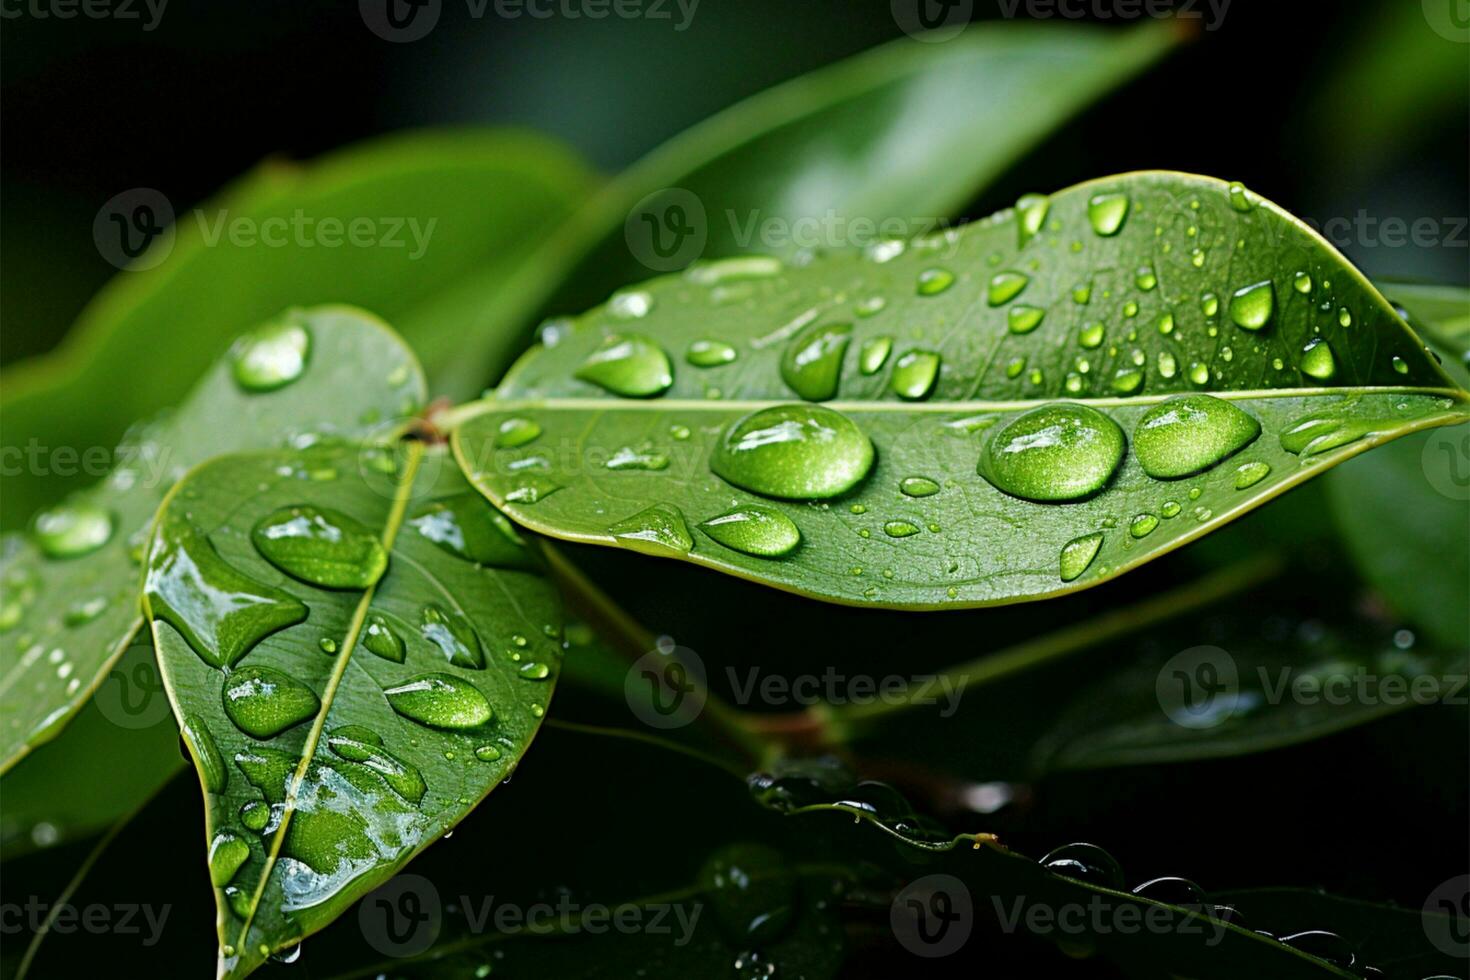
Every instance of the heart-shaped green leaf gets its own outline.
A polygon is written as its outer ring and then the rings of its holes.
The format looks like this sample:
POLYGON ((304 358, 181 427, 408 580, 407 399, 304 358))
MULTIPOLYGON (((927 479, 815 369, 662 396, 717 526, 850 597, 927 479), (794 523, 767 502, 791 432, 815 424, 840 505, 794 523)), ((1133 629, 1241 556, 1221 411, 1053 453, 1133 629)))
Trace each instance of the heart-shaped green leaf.
POLYGON ((470 490, 443 451, 411 443, 395 451, 336 444, 305 450, 222 457, 195 470, 174 490, 162 509, 150 543, 145 600, 165 683, 205 791, 210 872, 217 890, 221 975, 241 976, 326 924, 448 830, 513 770, 537 730, 549 699, 560 658, 560 613, 555 595, 505 521, 470 490))
POLYGON ((29 535, 7 535, 0 558, 0 581, 5 585, 0 618, 0 772, 10 767, 33 746, 47 740, 76 712, 141 625, 137 593, 145 531, 165 494, 187 469, 218 454, 273 446, 317 433, 364 438, 387 420, 417 411, 424 398, 424 381, 412 353, 378 318, 348 307, 323 307, 289 312, 241 339, 230 356, 215 365, 175 414, 137 429, 115 454, 116 466, 104 483, 61 501, 36 517, 29 535))
POLYGON ((552 536, 677 557, 802 594, 849 604, 915 608, 988 605, 1049 596, 1102 582, 1212 530, 1334 464, 1398 435, 1468 418, 1467 399, 1380 295, 1328 244, 1286 213, 1234 183, 1155 171, 1102 179, 1020 205, 955 233, 790 265, 750 257, 715 263, 622 292, 566 329, 550 331, 455 432, 456 453, 475 484, 520 524, 552 536))

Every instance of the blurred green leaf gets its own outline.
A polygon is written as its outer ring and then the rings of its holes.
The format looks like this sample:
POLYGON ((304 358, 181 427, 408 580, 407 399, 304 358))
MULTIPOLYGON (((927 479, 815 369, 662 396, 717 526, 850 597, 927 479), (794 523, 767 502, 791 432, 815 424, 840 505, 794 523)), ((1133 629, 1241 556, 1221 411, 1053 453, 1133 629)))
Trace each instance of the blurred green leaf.
MULTIPOLYGON (((158 267, 121 273, 93 300, 55 353, 7 368, 3 375, 4 449, 7 458, 37 444, 50 460, 60 450, 110 449, 126 424, 177 402, 237 333, 288 306, 330 302, 354 303, 393 320, 429 370, 434 394, 462 398, 476 393, 490 377, 462 373, 467 361, 488 369, 519 352, 534 303, 529 284, 561 266, 536 251, 589 192, 589 174, 567 151, 539 136, 470 130, 409 133, 361 144, 302 166, 269 162, 212 201, 178 215, 172 250, 158 267), (354 245, 341 234, 337 248, 311 237, 328 221, 373 223, 368 245, 354 245), (230 229, 237 225, 254 236, 233 245, 230 229), (266 243, 267 232, 286 240, 279 248, 266 243)), ((86 480, 56 464, 45 473, 7 473, 1 527, 16 527, 39 507, 86 480)))
POLYGON ((805 246, 863 246, 881 237, 911 237, 954 219, 965 204, 1073 115, 1147 69, 1182 38, 1175 24, 1154 20, 1126 30, 1024 22, 984 23, 940 44, 905 38, 772 88, 719 113, 658 148, 612 181, 576 217, 566 231, 575 263, 555 301, 561 309, 581 309, 600 301, 615 287, 687 265, 692 259, 724 257, 744 252, 789 253, 805 246), (672 253, 650 246, 653 232, 672 253))
POLYGON ((310 339, 305 368, 298 380, 264 393, 246 390, 236 378, 236 357, 222 358, 172 416, 138 428, 117 453, 108 479, 55 505, 37 518, 37 526, 57 527, 68 552, 55 557, 41 546, 38 530, 6 535, 0 556, 4 625, 0 642, 0 772, 14 765, 29 749, 53 737, 92 694, 143 623, 138 604, 139 569, 145 533, 163 497, 186 470, 222 453, 280 445, 290 438, 320 435, 366 438, 392 420, 417 411, 424 398, 424 379, 412 354, 381 320, 347 306, 290 311, 260 329, 266 336, 279 321, 304 330, 310 339), (97 530, 101 539, 70 540, 88 527, 97 530))

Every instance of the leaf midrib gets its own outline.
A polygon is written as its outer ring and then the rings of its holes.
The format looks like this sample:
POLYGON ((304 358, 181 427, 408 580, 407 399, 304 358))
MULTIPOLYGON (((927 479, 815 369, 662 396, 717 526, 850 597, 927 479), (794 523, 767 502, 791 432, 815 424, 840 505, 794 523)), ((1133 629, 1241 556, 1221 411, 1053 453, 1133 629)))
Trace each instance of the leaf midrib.
MULTIPOLYGON (((1414 395, 1449 398, 1460 403, 1470 402, 1470 392, 1454 388, 1402 386, 1354 386, 1344 387, 1285 388, 1220 391, 1205 389, 1128 397, 1019 399, 999 401, 974 399, 909 402, 898 400, 823 401, 809 403, 847 413, 882 412, 933 414, 982 411, 1003 412, 1028 410, 1062 401, 1092 406, 1117 407, 1159 404, 1172 398, 1201 393, 1225 400, 1242 400, 1364 395, 1414 395)), ((462 407, 449 422, 450 429, 483 414, 513 409, 646 411, 715 412, 742 411, 803 402, 799 397, 748 399, 616 399, 599 397, 489 398, 462 407)))
MULTIPOLYGON (((251 926, 281 850, 294 810, 298 792, 313 759, 339 686, 350 661, 378 584, 374 583, 363 592, 344 635, 341 654, 337 658, 321 698, 322 706, 307 736, 301 758, 288 786, 281 822, 274 832, 265 865, 250 904, 250 912, 242 925, 236 945, 236 953, 244 953, 251 926)), ((423 445, 417 442, 409 442, 405 464, 380 537, 384 549, 390 554, 403 520, 417 471, 423 456, 423 445)))

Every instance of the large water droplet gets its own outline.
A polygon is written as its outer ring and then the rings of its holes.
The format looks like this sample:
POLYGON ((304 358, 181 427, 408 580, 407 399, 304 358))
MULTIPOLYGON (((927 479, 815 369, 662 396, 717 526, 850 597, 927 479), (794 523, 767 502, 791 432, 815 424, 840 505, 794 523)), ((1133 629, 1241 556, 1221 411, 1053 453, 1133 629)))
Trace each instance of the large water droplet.
POLYGON ((919 400, 927 397, 933 388, 938 376, 941 358, 938 353, 925 350, 909 350, 898 358, 890 382, 891 389, 901 398, 908 400, 919 400))
POLYGON ((370 614, 367 619, 362 634, 363 645, 368 651, 384 659, 403 664, 406 654, 406 646, 402 638, 385 617, 379 614, 370 614))
POLYGON ((424 638, 439 648, 449 662, 454 665, 474 669, 484 668, 484 654, 478 635, 468 620, 458 612, 447 610, 431 602, 422 608, 420 616, 420 631, 424 638))
POLYGON ((608 531, 620 546, 648 555, 675 557, 687 554, 693 547, 693 539, 681 511, 671 504, 659 503, 609 526, 608 531))
POLYGON ((788 516, 772 508, 756 504, 748 504, 739 506, 701 523, 700 528, 718 543, 735 550, 758 557, 776 558, 793 552, 801 540, 799 528, 788 516))
POLYGON ((417 768, 399 759, 383 748, 381 736, 363 726, 345 725, 334 730, 326 737, 329 748, 342 759, 363 764, 380 775, 397 794, 412 803, 419 803, 428 788, 417 768))
POLYGON ((841 372, 842 361, 850 341, 852 328, 849 323, 815 324, 797 335, 784 352, 780 366, 781 376, 788 386, 803 398, 813 401, 829 400, 837 393, 841 372))
POLYGON ((376 583, 388 566, 388 556, 378 537, 360 522, 338 511, 307 505, 297 505, 276 510, 256 524, 251 533, 252 542, 263 557, 273 565, 294 578, 326 589, 365 589, 376 583))
POLYGON ((1082 499, 1101 490, 1121 462, 1125 444, 1123 433, 1112 419, 1094 409, 1079 404, 1059 403, 1030 410, 999 429, 987 442, 978 467, 979 473, 1004 493, 1042 503, 1082 499))
POLYGON ((1246 330, 1258 331, 1264 328, 1270 321, 1274 312, 1275 297, 1273 284, 1270 279, 1240 288, 1232 294, 1229 304, 1229 316, 1234 323, 1246 330))
POLYGON ((267 392, 286 386, 301 376, 310 354, 311 336, 299 311, 289 311, 280 318, 264 325, 238 339, 231 349, 232 370, 236 381, 244 390, 252 392, 267 392))
POLYGON ((1251 443, 1260 435, 1261 427, 1257 420, 1231 403, 1212 396, 1197 394, 1172 398, 1152 408, 1140 418, 1133 435, 1134 452, 1145 472, 1153 478, 1169 479, 1187 476, 1213 466, 1251 443))
POLYGON ((467 681, 446 673, 430 673, 385 690, 385 694, 392 708, 401 715, 423 725, 444 729, 464 729, 476 727, 489 721, 493 714, 490 704, 483 694, 467 681))
POLYGON ((689 346, 685 356, 687 361, 696 367, 707 368, 729 364, 737 359, 738 353, 732 345, 714 338, 704 338, 693 341, 689 346))
POLYGON ((199 657, 211 666, 223 668, 234 665, 265 636, 305 620, 309 611, 304 604, 282 590, 260 583, 224 562, 206 535, 187 521, 167 515, 153 545, 145 587, 150 613, 179 631, 199 657))
POLYGON ((268 739, 316 715, 320 707, 319 698, 308 686, 281 671, 258 665, 246 665, 229 675, 223 687, 223 706, 228 717, 241 731, 260 739, 268 739))
POLYGON ((1336 375, 1337 367, 1334 352, 1326 339, 1319 337, 1308 342, 1302 350, 1299 366, 1303 374, 1318 380, 1330 380, 1336 375))
POLYGON ((250 850, 247 840, 230 831, 219 831, 212 839, 208 856, 208 862, 211 880, 215 887, 222 887, 229 882, 249 857, 250 850))
POLYGON ((78 502, 68 502, 37 514, 32 525, 32 538, 46 556, 53 558, 75 558, 95 551, 111 539, 115 524, 110 512, 94 504, 78 502))
POLYGON ((479 493, 467 492, 428 501, 415 508, 407 522, 420 536, 458 558, 486 566, 506 568, 527 568, 533 563, 514 528, 479 493))
POLYGON ((672 367, 668 356, 655 341, 641 334, 610 334, 596 350, 585 359, 575 373, 576 378, 595 384, 612 393, 626 397, 649 397, 663 394, 673 383, 672 367))
POLYGON ((1095 532, 1072 540, 1065 545, 1060 553, 1059 564, 1060 579, 1064 582, 1071 582, 1081 576, 1091 564, 1099 550, 1104 536, 1102 532, 1095 532))
POLYGON ((832 498, 849 490, 866 476, 875 460, 872 442, 852 420, 836 411, 816 405, 794 404, 761 409, 732 422, 723 433, 711 457, 711 470, 734 486, 770 497, 802 500, 832 498))
POLYGON ((1121 230, 1130 208, 1130 201, 1125 193, 1100 193, 1090 197, 1088 205, 1088 219, 1095 233, 1106 237, 1115 235, 1121 230))

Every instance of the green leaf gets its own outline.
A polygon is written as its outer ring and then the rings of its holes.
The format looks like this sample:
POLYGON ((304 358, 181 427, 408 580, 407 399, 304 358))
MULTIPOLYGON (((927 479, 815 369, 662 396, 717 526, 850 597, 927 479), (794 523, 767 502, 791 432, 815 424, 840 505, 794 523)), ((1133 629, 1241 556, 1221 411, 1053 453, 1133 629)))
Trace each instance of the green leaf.
POLYGON ((1376 635, 1369 623, 1356 621, 1317 636, 1320 625, 1306 623, 1292 635, 1222 646, 1196 646, 1146 658, 1091 686, 1059 715, 1051 731, 1035 745, 1034 756, 1038 772, 1180 762, 1260 752, 1310 741, 1410 708, 1465 696, 1465 677, 1470 664, 1464 648, 1438 648, 1426 643, 1400 650, 1388 636, 1376 635))
MULTIPOLYGON (((178 402, 236 334, 287 306, 341 301, 360 305, 390 319, 419 354, 439 394, 465 399, 477 393, 525 343, 520 331, 541 298, 527 294, 528 279, 561 269, 535 271, 549 258, 535 253, 589 190, 589 174, 565 149, 540 137, 491 131, 428 131, 379 139, 335 153, 303 166, 269 162, 212 201, 178 215, 171 253, 155 268, 121 273, 88 305, 57 352, 4 371, 5 452, 12 454, 32 440, 49 453, 64 447, 102 452, 114 445, 126 423, 178 402), (327 221, 340 221, 345 229, 365 219, 374 223, 369 245, 328 247, 313 236, 327 221), (471 378, 460 373, 473 352, 496 371, 471 378), (280 248, 235 233, 234 229, 285 238, 280 248)), ((3 526, 14 527, 65 488, 82 484, 58 454, 46 473, 24 478, 7 476, 3 526)))
POLYGON ((163 507, 150 545, 145 600, 166 685, 205 791, 210 871, 217 890, 221 976, 242 976, 323 926, 451 828, 514 769, 545 714, 560 656, 560 613, 554 594, 506 523, 470 491, 443 451, 408 443, 392 455, 348 444, 219 458, 197 469, 176 487, 163 507), (362 574, 349 582, 343 571, 354 564, 362 574))
POLYGON ((574 310, 598 301, 614 287, 686 265, 692 258, 865 244, 877 234, 910 236, 952 219, 968 201, 1076 113, 1157 62, 1181 37, 1174 24, 1154 20, 1129 30, 1019 22, 982 24, 938 45, 906 38, 774 87, 719 113, 653 151, 614 180, 580 212, 563 237, 580 260, 568 276, 557 305, 574 310), (660 248, 651 251, 650 224, 659 228, 660 248))
POLYGON ((1378 293, 1330 246, 1285 212, 1234 184, 1155 171, 1091 181, 940 237, 792 265, 728 259, 623 292, 533 348, 455 431, 456 454, 476 485, 520 524, 550 536, 680 558, 797 593, 841 603, 906 608, 981 606, 1047 597, 1097 584, 1187 543, 1341 461, 1399 435, 1468 418, 1467 400, 1378 293), (728 346, 718 364, 699 367, 711 344, 728 346))
POLYGON ((61 501, 36 518, 30 535, 6 535, 0 559, 0 579, 5 587, 0 610, 0 772, 10 767, 31 748, 51 738, 92 694, 141 625, 137 591, 145 532, 165 493, 186 470, 218 454, 280 445, 289 439, 328 433, 350 438, 366 436, 388 419, 415 412, 424 399, 424 379, 412 354, 379 319, 350 307, 322 307, 285 313, 282 320, 303 329, 311 339, 300 379, 267 392, 251 392, 236 378, 237 357, 220 360, 173 415, 135 429, 116 454, 116 466, 104 483, 61 501), (50 540, 54 557, 41 544, 50 540))

